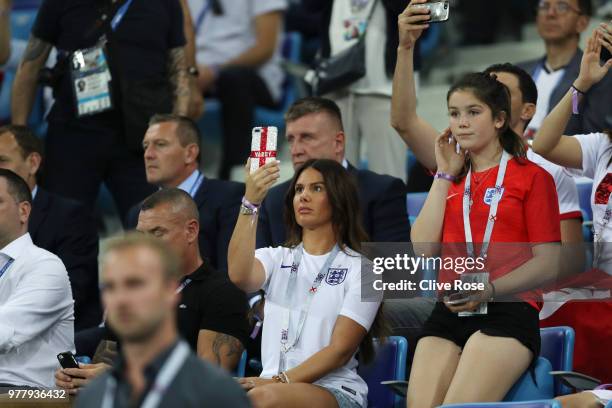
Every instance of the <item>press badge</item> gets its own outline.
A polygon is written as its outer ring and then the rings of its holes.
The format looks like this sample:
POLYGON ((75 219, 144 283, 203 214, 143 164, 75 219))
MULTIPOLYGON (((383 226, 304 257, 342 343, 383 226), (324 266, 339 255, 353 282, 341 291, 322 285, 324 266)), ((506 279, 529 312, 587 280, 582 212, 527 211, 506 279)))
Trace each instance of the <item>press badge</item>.
POLYGON ((104 50, 103 41, 99 44, 90 48, 75 51, 72 55, 71 78, 72 80, 78 117, 96 114, 111 109, 112 105, 109 83, 111 79, 111 76, 104 50))

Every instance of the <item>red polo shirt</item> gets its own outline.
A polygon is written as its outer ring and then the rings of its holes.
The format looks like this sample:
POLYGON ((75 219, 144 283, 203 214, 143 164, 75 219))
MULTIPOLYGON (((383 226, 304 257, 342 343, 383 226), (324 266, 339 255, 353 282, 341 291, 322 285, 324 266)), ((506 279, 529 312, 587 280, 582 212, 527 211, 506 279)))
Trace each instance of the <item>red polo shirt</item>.
MULTIPOLYGON (((512 158, 508 163, 503 185, 503 193, 497 209, 497 217, 492 234, 487 258, 486 269, 492 281, 510 272, 534 256, 526 243, 560 242, 560 220, 557 196, 554 181, 550 174, 536 164, 525 159, 512 158), (517 245, 495 245, 495 243, 512 243, 517 245)), ((489 214, 490 204, 499 166, 484 171, 472 173, 471 186, 473 203, 470 214, 470 219, 473 242, 482 243, 489 214)), ((465 182, 464 177, 460 182, 452 185, 448 192, 442 238, 442 243, 466 243, 463 220, 463 197, 465 182)), ((449 270, 441 270, 441 281, 451 281, 458 278, 457 274, 449 270)), ((449 256, 448 252, 452 252, 454 256, 466 256, 464 248, 459 254, 459 248, 450 248, 445 251, 445 256, 449 256)), ((474 250, 478 256, 481 246, 477 244, 474 250)), ((535 306, 535 302, 528 302, 535 306)))

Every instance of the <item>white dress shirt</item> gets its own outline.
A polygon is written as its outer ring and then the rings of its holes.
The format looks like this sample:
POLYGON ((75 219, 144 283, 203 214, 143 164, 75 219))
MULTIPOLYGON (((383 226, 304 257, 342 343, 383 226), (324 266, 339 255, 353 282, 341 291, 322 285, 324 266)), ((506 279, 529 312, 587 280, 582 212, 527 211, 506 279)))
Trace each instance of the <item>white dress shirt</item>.
POLYGON ((70 284, 66 268, 58 257, 47 251, 34 245, 29 234, 25 233, 0 250, 0 271, 11 257, 13 261, 0 278, 0 383, 47 388, 54 388, 54 372, 58 367, 57 354, 69 350, 74 351, 74 321, 73 302, 70 284))

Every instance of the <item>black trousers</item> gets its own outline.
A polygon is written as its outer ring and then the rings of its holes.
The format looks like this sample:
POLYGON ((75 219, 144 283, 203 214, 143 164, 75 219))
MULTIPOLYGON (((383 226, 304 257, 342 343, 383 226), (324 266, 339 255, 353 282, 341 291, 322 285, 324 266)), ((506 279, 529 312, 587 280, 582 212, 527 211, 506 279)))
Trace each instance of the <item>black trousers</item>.
POLYGON ((251 130, 254 125, 254 114, 256 106, 274 107, 275 103, 264 81, 259 75, 256 69, 248 67, 241 67, 235 66, 221 70, 215 84, 215 91, 214 95, 218 98, 222 106, 223 147, 222 160, 219 175, 220 179, 228 179, 232 167, 238 165, 244 165, 250 153, 251 130))
POLYGON ((106 184, 114 199, 123 223, 130 208, 154 192, 156 188, 147 183, 145 174, 143 153, 128 150, 120 117, 104 114, 104 121, 94 117, 75 119, 65 123, 50 121, 45 144, 46 160, 43 171, 44 177, 44 184, 49 190, 65 197, 74 199, 83 203, 93 211, 102 181, 106 184))

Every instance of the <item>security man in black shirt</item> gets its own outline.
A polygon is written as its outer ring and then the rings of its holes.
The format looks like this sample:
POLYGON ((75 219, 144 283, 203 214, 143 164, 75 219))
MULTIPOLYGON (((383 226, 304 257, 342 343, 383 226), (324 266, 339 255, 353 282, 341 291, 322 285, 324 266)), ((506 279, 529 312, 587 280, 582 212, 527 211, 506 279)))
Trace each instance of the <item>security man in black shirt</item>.
POLYGON ((184 275, 179 289, 183 295, 178 307, 178 323, 179 331, 187 340, 200 357, 224 368, 232 372, 238 363, 247 340, 248 332, 246 316, 247 308, 246 295, 230 282, 225 274, 217 273, 205 264, 200 254, 198 243, 199 226, 198 221, 199 214, 195 203, 189 195, 180 189, 163 189, 153 194, 143 202, 139 216, 137 230, 157 237, 167 242, 182 259, 184 275))
POLYGON ((39 78, 53 88, 55 102, 48 116, 48 130, 46 140, 46 154, 47 160, 46 187, 53 192, 82 202, 92 208, 102 182, 106 183, 114 197, 122 220, 131 206, 156 190, 146 182, 142 154, 142 140, 150 117, 156 113, 170 113, 187 114, 191 88, 185 60, 185 38, 183 28, 183 14, 179 0, 43 0, 22 62, 17 72, 12 93, 12 123, 25 125, 31 110, 39 78), (53 46, 58 50, 57 62, 52 70, 42 69, 53 46))
MULTIPOLYGON (((200 357, 231 372, 237 367, 248 337, 247 308, 246 295, 228 280, 227 274, 218 273, 204 263, 198 247, 199 215, 195 203, 187 193, 174 187, 155 192, 143 202, 138 222, 137 230, 166 242, 173 251, 182 261, 180 284, 178 288, 181 298, 177 306, 177 324, 179 333, 200 357)), ((100 362, 73 369, 60 369, 55 372, 56 385, 72 394, 108 369, 107 364, 100 362)), ((121 341, 121 335, 110 331, 108 327, 89 330, 86 339, 77 340, 77 343, 89 343, 85 348, 94 349, 101 340, 121 341)), ((77 344, 77 352, 83 353, 83 347, 77 344)))

